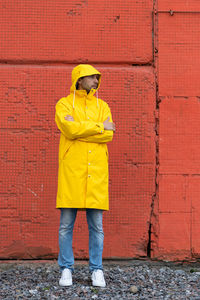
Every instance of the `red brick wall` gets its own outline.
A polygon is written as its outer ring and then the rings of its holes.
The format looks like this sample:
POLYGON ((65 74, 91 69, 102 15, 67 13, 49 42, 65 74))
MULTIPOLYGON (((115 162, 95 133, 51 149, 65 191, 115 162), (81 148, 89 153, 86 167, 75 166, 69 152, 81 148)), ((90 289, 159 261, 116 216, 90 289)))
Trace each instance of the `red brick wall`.
MULTIPOLYGON (((104 224, 105 238, 104 257, 145 257, 150 254, 153 258, 170 259, 184 259, 198 256, 200 244, 198 237, 199 156, 198 152, 199 90, 198 76, 199 70, 199 4, 195 1, 156 1, 117 0, 105 1, 79 0, 36 1, 9 0, 1 2, 0 53, 1 143, 0 152, 0 258, 44 258, 57 257, 58 243, 59 211, 55 209, 57 178, 59 133, 54 122, 55 104, 59 99, 69 93, 72 67, 80 63, 91 63, 102 72, 102 83, 98 96, 109 103, 117 129, 113 142, 109 144, 110 170, 110 211, 104 214, 104 224)), ((80 212, 75 225, 74 248, 75 256, 81 258, 88 257, 88 236, 85 212, 80 212)))
POLYGON ((158 183, 158 201, 155 206, 154 223, 152 237, 152 257, 161 259, 174 260, 191 259, 200 256, 200 237, 199 233, 200 229, 199 213, 200 207, 199 200, 200 182, 199 178, 200 170, 199 138, 200 110, 199 102, 200 88, 199 82, 200 58, 199 54, 200 44, 199 36, 200 32, 200 3, 194 0, 188 1, 180 1, 159 0, 157 10, 155 17, 156 29, 156 46, 158 51, 156 55, 158 86, 159 120, 159 174, 157 179, 158 183))
MULTIPOLYGON (((126 1, 74 1, 53 0, 47 1, 35 0, 37 1, 8 0, 1 3, 0 60, 1 126, 1 138, 0 167, 1 171, 0 190, 0 215, 1 245, 0 256, 4 258, 21 258, 56 257, 58 250, 59 211, 55 209, 57 183, 58 151, 59 133, 54 122, 55 104, 59 99, 69 93, 72 68, 79 63, 91 63, 101 71, 103 75, 99 96, 110 104, 117 129, 113 143, 109 145, 110 157, 110 211, 104 214, 105 246, 104 257, 138 257, 147 255, 148 234, 152 197, 155 191, 155 133, 154 129, 155 91, 155 81, 152 50, 152 1, 139 2, 130 0, 126 1)), ((80 212, 75 226, 74 247, 76 257, 88 257, 88 234, 84 211, 80 212)))

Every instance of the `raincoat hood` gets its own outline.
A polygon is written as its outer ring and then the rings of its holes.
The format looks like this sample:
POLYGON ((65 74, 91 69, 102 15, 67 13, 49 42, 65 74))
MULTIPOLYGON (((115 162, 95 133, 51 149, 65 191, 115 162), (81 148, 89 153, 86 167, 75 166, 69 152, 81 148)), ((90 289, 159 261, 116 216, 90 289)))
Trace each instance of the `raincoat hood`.
POLYGON ((88 64, 81 64, 77 66, 72 70, 72 84, 70 90, 70 92, 74 92, 75 89, 76 91, 76 86, 78 79, 82 77, 89 76, 97 74, 100 75, 99 81, 97 89, 92 89, 94 92, 95 93, 98 88, 99 88, 101 79, 101 73, 92 66, 88 64))
MULTIPOLYGON (((101 73, 98 71, 92 66, 88 64, 81 64, 77 66, 72 70, 72 84, 70 90, 71 93, 73 93, 73 110, 75 107, 75 105, 76 91, 80 93, 81 90, 77 90, 76 87, 77 82, 79 78, 87 76, 89 76, 97 74, 100 75, 97 89, 91 89, 89 93, 89 95, 94 95, 97 91, 100 85, 101 77, 101 73)), ((99 107, 98 100, 98 92, 97 95, 97 107, 99 107)), ((84 92, 85 94, 85 91, 84 92)))

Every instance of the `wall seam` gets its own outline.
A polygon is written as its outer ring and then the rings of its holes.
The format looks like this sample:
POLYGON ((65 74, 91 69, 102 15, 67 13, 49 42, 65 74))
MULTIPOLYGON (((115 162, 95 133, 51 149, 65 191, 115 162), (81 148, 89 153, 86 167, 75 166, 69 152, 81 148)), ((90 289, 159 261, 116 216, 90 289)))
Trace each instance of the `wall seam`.
POLYGON ((159 163, 159 101, 158 84, 157 63, 157 55, 158 51, 157 44, 157 21, 156 16, 157 0, 153 0, 152 22, 152 38, 153 62, 155 81, 156 89, 155 98, 156 96, 155 111, 155 129, 154 127, 155 133, 155 191, 153 195, 152 196, 151 208, 149 220, 148 238, 147 251, 147 257, 151 258, 152 256, 153 246, 155 241, 152 237, 152 235, 156 236, 155 226, 156 222, 156 211, 155 213, 156 207, 155 208, 156 203, 158 206, 158 185, 159 163))

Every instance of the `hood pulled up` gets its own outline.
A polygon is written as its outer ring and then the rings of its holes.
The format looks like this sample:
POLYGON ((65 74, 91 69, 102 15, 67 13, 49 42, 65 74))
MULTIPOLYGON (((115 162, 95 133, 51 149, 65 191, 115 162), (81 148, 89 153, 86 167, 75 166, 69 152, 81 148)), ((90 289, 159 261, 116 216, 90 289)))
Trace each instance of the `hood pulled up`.
POLYGON ((72 84, 70 90, 70 92, 74 92, 76 90, 76 86, 78 79, 82 77, 89 76, 97 74, 100 75, 99 80, 98 86, 96 90, 94 90, 94 92, 99 88, 101 79, 101 73, 92 66, 88 64, 81 64, 77 66, 72 70, 72 84))

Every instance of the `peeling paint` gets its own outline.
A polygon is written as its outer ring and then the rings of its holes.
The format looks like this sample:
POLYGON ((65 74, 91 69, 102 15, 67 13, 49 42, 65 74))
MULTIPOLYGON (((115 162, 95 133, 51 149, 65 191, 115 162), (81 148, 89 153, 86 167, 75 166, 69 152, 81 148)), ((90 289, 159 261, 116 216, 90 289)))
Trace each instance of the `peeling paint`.
POLYGON ((37 258, 44 259, 49 259, 57 257, 57 254, 52 252, 53 251, 49 248, 40 246, 40 247, 33 246, 24 244, 24 242, 20 240, 15 240, 17 241, 14 241, 8 246, 1 249, 0 254, 0 258, 8 257, 10 259, 39 259, 37 258))
POLYGON ((38 195, 36 193, 29 188, 26 189, 29 190, 36 198, 38 195))

